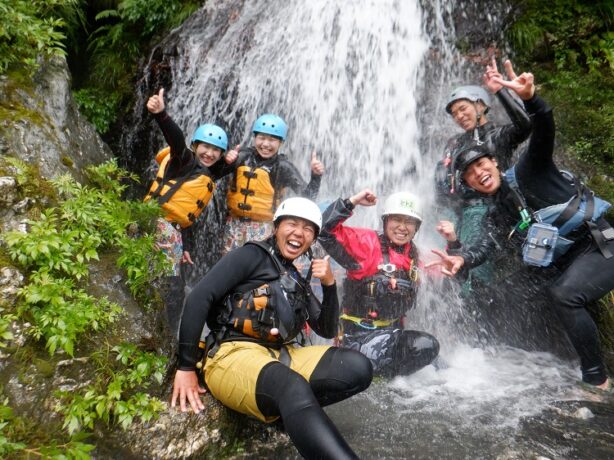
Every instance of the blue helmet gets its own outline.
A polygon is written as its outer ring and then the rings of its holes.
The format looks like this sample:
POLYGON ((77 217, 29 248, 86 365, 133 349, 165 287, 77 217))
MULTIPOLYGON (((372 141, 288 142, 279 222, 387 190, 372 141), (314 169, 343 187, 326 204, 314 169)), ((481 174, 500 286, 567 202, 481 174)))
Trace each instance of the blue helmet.
POLYGON ((228 144, 228 140, 227 135, 221 127, 213 124, 205 124, 198 127, 195 131, 192 137, 191 143, 200 142, 210 144, 219 148, 224 152, 227 150, 228 144))
POLYGON ((254 123, 252 130, 254 134, 259 133, 268 134, 279 138, 283 141, 285 141, 287 133, 287 125, 281 117, 273 114, 263 114, 254 123))

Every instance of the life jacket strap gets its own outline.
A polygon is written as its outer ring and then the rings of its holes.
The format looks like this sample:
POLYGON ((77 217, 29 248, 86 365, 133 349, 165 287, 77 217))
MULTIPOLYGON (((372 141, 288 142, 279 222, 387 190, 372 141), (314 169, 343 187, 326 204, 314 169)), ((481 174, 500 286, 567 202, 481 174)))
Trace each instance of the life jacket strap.
POLYGON ((395 323, 399 319, 379 319, 375 320, 373 319, 355 316, 349 315, 345 313, 340 315, 340 319, 349 321, 365 329, 373 329, 382 328, 390 326, 395 323))

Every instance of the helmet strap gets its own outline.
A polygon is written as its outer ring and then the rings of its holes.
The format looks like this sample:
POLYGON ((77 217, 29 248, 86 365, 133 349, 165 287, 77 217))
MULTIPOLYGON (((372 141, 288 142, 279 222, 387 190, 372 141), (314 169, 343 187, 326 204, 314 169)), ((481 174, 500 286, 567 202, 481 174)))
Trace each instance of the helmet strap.
POLYGON ((474 141, 477 146, 482 145, 484 142, 480 140, 479 133, 479 128, 482 116, 482 113, 479 108, 478 103, 479 102, 475 102, 474 105, 476 112, 476 125, 473 132, 474 141))

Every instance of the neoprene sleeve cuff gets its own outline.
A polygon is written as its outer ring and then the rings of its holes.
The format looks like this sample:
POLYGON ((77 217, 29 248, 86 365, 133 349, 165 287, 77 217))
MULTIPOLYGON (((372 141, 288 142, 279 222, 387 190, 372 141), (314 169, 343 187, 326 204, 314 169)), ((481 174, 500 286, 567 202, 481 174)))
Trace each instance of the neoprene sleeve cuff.
POLYGON ((195 370, 198 357, 199 349, 197 345, 184 343, 180 343, 178 347, 178 363, 177 367, 181 370, 195 370))
POLYGON ((523 102, 526 110, 529 114, 536 113, 540 108, 544 108, 547 107, 543 100, 537 96, 536 92, 531 99, 524 101, 523 102))
POLYGON ((153 114, 154 118, 158 119, 158 120, 162 121, 169 117, 169 116, 166 110, 163 110, 162 112, 155 114, 153 114))
POLYGON ((350 198, 347 198, 343 200, 343 203, 347 210, 352 211, 355 207, 355 205, 351 202, 350 198))
POLYGON ((461 248, 462 246, 461 242, 458 240, 454 240, 456 241, 448 242, 447 247, 447 251, 452 250, 456 250, 461 248))

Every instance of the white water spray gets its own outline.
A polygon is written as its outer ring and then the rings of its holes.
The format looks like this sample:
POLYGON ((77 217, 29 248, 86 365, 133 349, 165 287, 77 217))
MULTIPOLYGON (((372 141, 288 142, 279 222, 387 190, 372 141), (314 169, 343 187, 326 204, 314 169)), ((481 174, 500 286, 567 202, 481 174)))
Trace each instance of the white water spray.
MULTIPOLYGON (((416 0, 356 0, 339 3, 325 0, 249 1, 207 1, 205 18, 217 28, 195 23, 179 33, 178 49, 172 65, 173 89, 167 93, 169 112, 188 135, 200 123, 219 120, 232 127, 230 144, 251 142, 251 125, 258 115, 267 112, 277 113, 289 123, 289 138, 282 149, 308 178, 310 151, 315 148, 327 166, 320 195, 321 200, 345 197, 368 186, 382 197, 396 190, 411 190, 423 199, 425 220, 418 238, 423 254, 433 247, 445 244, 434 232, 433 170, 446 139, 458 131, 443 110, 449 89, 457 83, 478 83, 478 75, 466 73, 468 67, 453 46, 452 1, 437 0, 424 12, 416 0), (211 30, 223 31, 211 41, 211 30)), ((438 411, 454 412, 441 420, 451 424, 470 413, 472 407, 495 414, 484 423, 485 431, 493 419, 498 426, 513 426, 521 416, 536 412, 577 378, 577 371, 548 353, 530 353, 512 348, 471 348, 477 343, 463 307, 451 296, 443 302, 441 282, 424 291, 418 307, 409 316, 412 326, 435 334, 443 344, 442 353, 450 367, 436 372, 430 367, 409 378, 397 380, 388 385, 402 395, 395 405, 397 415, 405 412, 436 418, 438 411), (521 402, 506 409, 514 399, 521 402)), ((379 209, 360 209, 348 224, 377 228, 379 209)), ((481 423, 476 416, 471 426, 481 423)))

